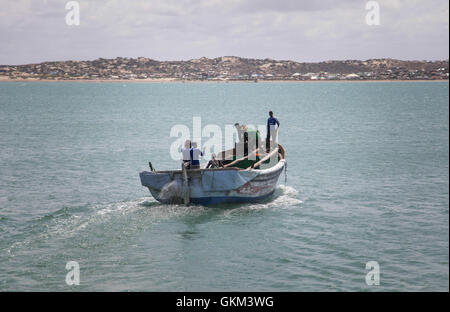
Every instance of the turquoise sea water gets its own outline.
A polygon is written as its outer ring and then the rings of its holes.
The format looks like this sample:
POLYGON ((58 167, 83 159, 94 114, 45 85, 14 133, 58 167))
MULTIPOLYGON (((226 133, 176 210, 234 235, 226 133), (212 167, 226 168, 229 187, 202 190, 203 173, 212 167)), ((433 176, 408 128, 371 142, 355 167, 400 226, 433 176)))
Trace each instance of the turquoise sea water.
POLYGON ((40 83, 2 82, 0 88, 0 291, 308 291, 449 291, 449 82, 339 83, 40 83), (287 152, 287 184, 282 175, 274 198, 266 203, 209 208, 200 206, 168 206, 157 203, 140 183, 138 173, 146 169, 149 160, 158 169, 179 168, 169 156, 171 126, 182 123, 192 128, 192 116, 201 116, 203 125, 216 124, 222 127, 237 122, 264 125, 270 108, 281 121, 279 138, 287 152), (80 266, 80 286, 68 286, 65 282, 67 261, 77 261, 80 266), (378 261, 380 268, 380 286, 368 286, 365 281, 367 261, 378 261))

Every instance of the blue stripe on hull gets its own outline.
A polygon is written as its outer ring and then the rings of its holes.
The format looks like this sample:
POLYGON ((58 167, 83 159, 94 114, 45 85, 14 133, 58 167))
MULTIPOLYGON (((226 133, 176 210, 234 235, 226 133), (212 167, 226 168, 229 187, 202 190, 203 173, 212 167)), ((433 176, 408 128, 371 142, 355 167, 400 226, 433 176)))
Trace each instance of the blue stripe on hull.
POLYGON ((234 196, 234 197, 221 196, 213 197, 209 197, 191 198, 191 203, 196 204, 207 206, 228 203, 257 203, 265 200, 271 196, 273 195, 274 191, 271 192, 265 195, 257 197, 238 197, 234 196))

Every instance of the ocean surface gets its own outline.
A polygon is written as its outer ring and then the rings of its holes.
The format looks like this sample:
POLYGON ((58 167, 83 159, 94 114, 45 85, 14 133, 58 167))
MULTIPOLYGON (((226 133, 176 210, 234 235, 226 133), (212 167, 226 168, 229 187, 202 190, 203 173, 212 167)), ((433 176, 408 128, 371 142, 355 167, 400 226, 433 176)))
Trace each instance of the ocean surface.
POLYGON ((304 83, 156 83, 0 82, 0 291, 449 291, 449 82, 304 83), (179 168, 179 162, 171 159, 169 149, 176 138, 169 135, 175 124, 192 126, 194 116, 202 117, 202 125, 215 124, 222 129, 237 122, 265 126, 268 110, 273 110, 281 123, 279 139, 287 151, 287 181, 282 173, 274 198, 264 203, 213 207, 164 205, 156 202, 140 183, 138 172, 148 169, 149 160, 158 169, 179 168), (379 263, 379 285, 366 285, 366 264, 369 260, 379 263), (80 285, 66 285, 68 261, 78 261, 80 270, 80 285))

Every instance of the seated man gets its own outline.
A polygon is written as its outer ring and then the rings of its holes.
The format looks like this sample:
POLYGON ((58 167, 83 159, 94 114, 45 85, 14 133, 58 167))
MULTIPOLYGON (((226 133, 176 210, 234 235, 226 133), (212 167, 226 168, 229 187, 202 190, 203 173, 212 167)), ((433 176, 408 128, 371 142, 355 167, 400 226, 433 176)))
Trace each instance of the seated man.
POLYGON ((222 161, 216 159, 216 155, 213 153, 211 156, 212 158, 208 163, 206 167, 207 169, 210 168, 223 168, 224 166, 222 162, 222 161))

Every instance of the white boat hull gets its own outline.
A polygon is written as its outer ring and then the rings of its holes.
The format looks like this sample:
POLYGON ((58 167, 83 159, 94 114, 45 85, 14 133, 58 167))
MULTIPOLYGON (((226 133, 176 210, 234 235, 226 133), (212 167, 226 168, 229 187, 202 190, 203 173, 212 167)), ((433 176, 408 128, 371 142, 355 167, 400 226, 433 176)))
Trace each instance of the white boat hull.
MULTIPOLYGON (((264 201, 273 195, 280 175, 286 164, 285 160, 281 159, 276 165, 268 169, 254 169, 244 170, 235 168, 219 169, 204 169, 188 170, 189 184, 188 182, 189 201, 194 204, 211 205, 226 203, 234 203, 257 202, 264 201)), ((142 185, 147 187, 155 199, 161 202, 171 204, 178 204, 183 203, 186 188, 181 170, 175 170, 173 171, 167 171, 153 172, 145 171, 140 173, 140 177, 142 185)))

